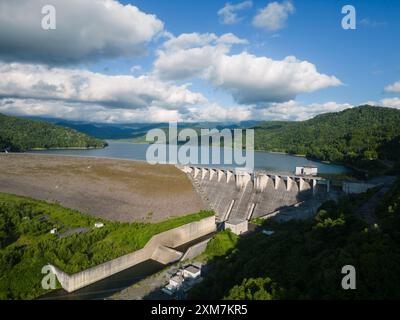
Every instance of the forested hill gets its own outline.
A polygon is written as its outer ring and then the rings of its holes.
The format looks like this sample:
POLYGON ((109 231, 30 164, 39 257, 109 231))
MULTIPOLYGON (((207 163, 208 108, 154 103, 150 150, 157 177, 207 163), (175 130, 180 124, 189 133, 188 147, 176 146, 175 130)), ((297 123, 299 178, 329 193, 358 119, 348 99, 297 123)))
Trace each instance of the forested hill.
POLYGON ((303 155, 320 160, 348 163, 379 159, 400 161, 400 110, 366 105, 336 113, 327 113, 306 121, 298 122, 267 122, 255 127, 255 148, 259 150, 277 151, 303 155))
POLYGON ((42 121, 29 120, 0 114, 0 151, 7 149, 14 152, 19 152, 31 150, 37 148, 101 148, 106 146, 106 142, 89 136, 72 129, 52 124, 42 121))

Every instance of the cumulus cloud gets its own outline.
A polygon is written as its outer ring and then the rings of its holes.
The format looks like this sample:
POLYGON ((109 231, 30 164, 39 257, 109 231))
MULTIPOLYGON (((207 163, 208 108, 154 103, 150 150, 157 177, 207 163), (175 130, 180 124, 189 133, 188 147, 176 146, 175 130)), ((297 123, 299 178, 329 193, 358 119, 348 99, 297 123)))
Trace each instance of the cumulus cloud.
POLYGON ((337 86, 342 83, 335 77, 319 73, 314 65, 306 61, 301 61, 292 56, 287 57, 282 60, 275 60, 265 57, 257 57, 246 52, 240 54, 229 56, 224 54, 218 63, 215 64, 209 73, 209 77, 216 86, 224 88, 231 92, 236 101, 242 104, 254 104, 264 102, 280 102, 287 101, 294 98, 301 93, 311 92, 331 86, 337 86))
MULTIPOLYGON (((309 119, 321 113, 334 112, 338 112, 348 108, 352 108, 353 105, 346 103, 339 104, 335 102, 303 104, 293 100, 283 103, 274 103, 268 104, 262 107, 235 105, 227 106, 222 106, 215 102, 209 103, 204 103, 179 109, 168 109, 158 106, 151 106, 137 109, 111 108, 94 103, 73 102, 61 100, 51 100, 16 98, 0 98, 0 112, 3 113, 21 116, 33 116, 48 117, 102 123, 166 122, 171 121, 200 122, 204 121, 215 122, 223 122, 227 121, 236 122, 255 119, 260 120, 281 120, 300 121, 309 119)), ((384 102, 388 106, 400 108, 400 99, 384 102)))
POLYGON ((157 122, 182 121, 182 116, 179 110, 171 110, 153 106, 139 109, 123 109, 115 108, 111 109, 97 104, 89 104, 54 100, 22 99, 0 99, 0 112, 13 115, 22 116, 32 116, 58 118, 69 120, 74 120, 101 123, 116 123, 157 122))
POLYGON ((233 106, 223 107, 216 103, 210 103, 203 106, 192 107, 188 108, 189 113, 186 116, 187 121, 198 121, 221 122, 227 121, 238 122, 253 119, 253 108, 250 106, 233 106))
POLYGON ((189 34, 182 34, 177 37, 172 37, 164 43, 162 49, 157 51, 158 57, 154 64, 155 72, 159 78, 171 80, 178 80, 185 79, 197 76, 202 76, 206 69, 212 65, 214 61, 217 61, 221 55, 228 52, 231 46, 235 44, 246 44, 247 40, 239 38, 231 33, 225 34, 219 37, 212 33, 201 34, 197 33, 191 33, 189 34))
POLYGON ((260 10, 253 20, 253 24, 255 27, 263 29, 267 31, 276 31, 281 29, 285 27, 287 19, 288 19, 289 15, 294 13, 295 8, 291 1, 286 1, 281 3, 277 2, 273 2, 269 3, 266 7, 260 10))
POLYGON ((238 12, 252 7, 253 4, 252 1, 246 1, 235 4, 227 3, 226 2, 225 6, 218 11, 218 15, 222 24, 234 24, 240 21, 240 19, 238 16, 238 12))
POLYGON ((92 103, 114 108, 134 109, 158 106, 168 109, 177 109, 189 104, 204 103, 207 99, 199 93, 190 92, 186 85, 177 86, 163 82, 151 76, 145 76, 135 77, 131 75, 117 75, 113 76, 77 69, 53 68, 41 65, 14 63, 10 64, 0 63, 0 97, 51 100, 60 100, 72 102, 92 103))
POLYGON ((258 108, 254 110, 252 115, 253 119, 274 120, 278 120, 299 121, 307 120, 312 118, 319 114, 333 112, 337 112, 342 111, 346 109, 355 107, 351 104, 347 103, 341 103, 331 102, 321 103, 303 104, 293 100, 282 103, 273 103, 269 105, 264 108, 258 108))
POLYGON ((115 0, 20 0, 16 1, 0 1, 0 58, 9 61, 32 61, 50 64, 62 64, 96 60, 101 58, 130 57, 143 54, 146 48, 146 44, 163 30, 163 23, 155 15, 147 14, 130 4, 124 5, 115 0), (56 10, 56 30, 42 30, 41 25, 42 17, 41 8, 45 5, 53 5, 56 10))
POLYGON ((190 114, 186 117, 192 121, 228 121, 237 122, 255 119, 268 121, 272 120, 281 121, 302 121, 310 119, 319 114, 333 112, 339 112, 349 108, 353 108, 353 104, 331 102, 321 103, 303 104, 293 100, 282 103, 274 103, 268 104, 263 107, 247 106, 238 105, 234 106, 223 107, 215 103, 210 103, 203 106, 194 108, 190 107, 190 114))
POLYGON ((385 107, 396 108, 396 109, 400 109, 400 98, 396 97, 394 98, 388 98, 380 100, 380 104, 385 107))
POLYGON ((385 87, 385 92, 390 93, 400 93, 400 81, 398 81, 394 83, 385 87))
POLYGON ((316 66, 309 62, 299 60, 291 55, 282 60, 276 60, 266 57, 259 57, 246 52, 230 56, 231 42, 238 43, 234 35, 225 35, 217 39, 215 35, 184 34, 176 38, 170 39, 158 53, 158 57, 154 64, 155 74, 161 78, 170 80, 187 79, 193 77, 199 77, 210 81, 215 87, 224 89, 232 94, 237 103, 244 104, 255 104, 269 102, 281 102, 293 99, 300 93, 312 92, 327 87, 340 85, 342 83, 335 77, 322 74, 317 71, 316 66), (220 43, 223 37, 232 39, 233 41, 220 43))
POLYGON ((215 33, 202 33, 204 34, 194 32, 195 33, 184 33, 175 38, 172 34, 169 38, 163 45, 164 50, 173 51, 182 50, 197 47, 201 47, 212 44, 213 45, 217 44, 226 45, 242 44, 246 44, 249 42, 245 39, 242 39, 231 33, 227 33, 222 35, 218 37, 215 33))

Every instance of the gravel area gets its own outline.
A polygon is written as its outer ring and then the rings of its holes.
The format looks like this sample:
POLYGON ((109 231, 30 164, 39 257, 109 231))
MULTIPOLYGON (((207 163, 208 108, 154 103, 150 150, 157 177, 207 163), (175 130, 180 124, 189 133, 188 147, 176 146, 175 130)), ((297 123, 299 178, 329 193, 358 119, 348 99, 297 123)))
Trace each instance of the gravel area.
POLYGON ((193 189, 192 185, 185 174, 174 166, 168 165, 151 165, 144 162, 123 160, 45 155, 19 154, 0 154, 0 192, 10 193, 58 203, 66 207, 106 219, 127 222, 158 222, 169 218, 197 212, 204 208, 203 202, 193 189))

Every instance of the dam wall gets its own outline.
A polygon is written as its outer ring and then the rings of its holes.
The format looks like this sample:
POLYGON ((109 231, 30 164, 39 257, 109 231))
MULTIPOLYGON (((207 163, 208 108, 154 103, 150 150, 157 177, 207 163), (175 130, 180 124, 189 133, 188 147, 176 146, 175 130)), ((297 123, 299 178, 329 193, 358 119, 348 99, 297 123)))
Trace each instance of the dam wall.
POLYGON ((294 205, 300 202, 311 199, 318 193, 329 193, 330 189, 330 181, 323 178, 315 176, 309 176, 290 174, 282 174, 264 171, 248 172, 242 169, 229 169, 181 166, 180 169, 185 172, 192 183, 194 187, 208 207, 216 212, 217 221, 222 222, 232 220, 250 220, 253 218, 264 217, 277 211, 294 205))
POLYGON ((195 240, 216 231, 215 217, 213 216, 172 229, 153 236, 145 246, 141 249, 136 251, 75 274, 69 274, 50 264, 52 271, 57 277, 63 288, 68 292, 72 292, 87 286, 150 259, 154 259, 164 264, 166 264, 182 259, 182 253, 173 249, 191 241, 195 240))

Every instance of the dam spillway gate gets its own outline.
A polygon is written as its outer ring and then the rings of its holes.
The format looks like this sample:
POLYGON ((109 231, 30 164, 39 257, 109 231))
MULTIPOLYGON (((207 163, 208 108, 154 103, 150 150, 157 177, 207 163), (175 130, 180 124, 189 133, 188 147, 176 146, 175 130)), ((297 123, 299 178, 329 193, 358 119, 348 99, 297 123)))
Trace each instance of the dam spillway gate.
POLYGON ((290 174, 283 174, 264 171, 255 171, 251 172, 241 169, 233 169, 211 168, 191 166, 180 166, 179 169, 186 173, 195 188, 210 209, 214 210, 218 222, 234 220, 250 220, 254 218, 265 217, 272 214, 278 210, 289 207, 310 199, 318 193, 326 193, 330 191, 330 181, 321 177, 313 176, 301 176, 290 174))

